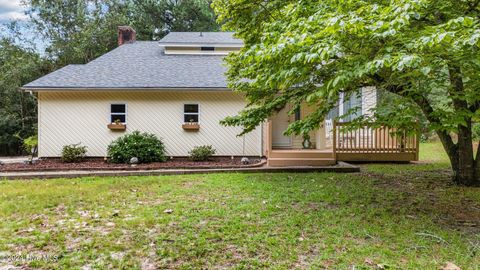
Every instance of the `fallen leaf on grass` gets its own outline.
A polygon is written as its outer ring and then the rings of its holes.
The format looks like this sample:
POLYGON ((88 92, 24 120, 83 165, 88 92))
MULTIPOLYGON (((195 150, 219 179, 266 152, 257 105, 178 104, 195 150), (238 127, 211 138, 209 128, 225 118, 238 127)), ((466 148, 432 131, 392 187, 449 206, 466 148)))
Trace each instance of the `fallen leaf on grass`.
POLYGON ((442 270, 461 270, 461 268, 454 264, 450 262, 448 262, 441 268, 439 269, 442 270))
POLYGON ((162 212, 169 214, 173 213, 173 210, 171 209, 167 209, 162 212))
POLYGON ((370 265, 374 265, 374 264, 373 260, 369 258, 365 258, 364 262, 366 263, 364 264, 370 265))

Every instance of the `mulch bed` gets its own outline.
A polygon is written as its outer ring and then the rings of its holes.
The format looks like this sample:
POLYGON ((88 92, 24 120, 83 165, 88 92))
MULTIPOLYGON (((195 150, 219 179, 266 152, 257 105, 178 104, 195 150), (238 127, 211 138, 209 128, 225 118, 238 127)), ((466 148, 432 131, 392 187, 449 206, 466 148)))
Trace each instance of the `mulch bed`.
POLYGON ((242 165, 240 156, 233 159, 229 157, 213 157, 210 161, 198 162, 192 161, 187 158, 174 158, 164 162, 157 162, 146 164, 139 164, 135 166, 132 166, 128 164, 116 164, 105 162, 103 159, 97 158, 86 159, 81 162, 75 163, 65 163, 56 158, 51 158, 39 160, 34 164, 24 164, 22 163, 6 164, 0 166, 0 172, 16 172, 39 171, 57 171, 80 170, 88 171, 93 170, 145 170, 168 169, 201 169, 224 168, 241 168, 261 166, 261 158, 250 158, 250 164, 246 165, 242 165))

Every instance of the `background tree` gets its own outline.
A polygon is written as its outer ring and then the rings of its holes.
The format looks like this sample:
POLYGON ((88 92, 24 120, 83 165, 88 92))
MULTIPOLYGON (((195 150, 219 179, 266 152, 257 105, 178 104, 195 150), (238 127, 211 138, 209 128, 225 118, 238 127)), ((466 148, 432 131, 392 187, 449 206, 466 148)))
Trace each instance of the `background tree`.
POLYGON ((337 104, 341 91, 347 96, 355 94, 361 86, 374 86, 395 96, 391 103, 377 109, 374 119, 379 123, 390 126, 404 126, 420 113, 429 121, 429 125, 438 135, 449 157, 454 173, 454 179, 458 184, 471 185, 480 184, 480 150, 475 157, 472 142, 472 122, 479 119, 480 97, 480 55, 479 51, 480 29, 479 21, 480 15, 479 0, 432 0, 368 1, 346 0, 299 1, 277 0, 272 1, 214 0, 214 7, 226 29, 235 30, 245 42, 245 46, 238 54, 230 55, 228 61, 230 68, 228 72, 229 86, 246 94, 250 105, 237 116, 225 119, 225 124, 243 126, 245 132, 251 131, 279 108, 291 103, 294 109, 304 102, 316 106, 316 111, 304 119, 291 124, 286 133, 304 134, 318 127, 328 112, 337 104))
POLYGON ((35 79, 49 71, 51 67, 48 62, 44 60, 30 47, 26 45, 22 46, 15 44, 12 38, 5 37, 0 40, 0 143, 0 155, 16 155, 22 153, 22 138, 26 138, 32 135, 36 132, 36 102, 33 96, 28 93, 18 91, 18 87, 35 79))
POLYGON ((54 61, 56 67, 62 67, 68 64, 84 64, 109 51, 117 46, 117 26, 128 24, 128 20, 127 16, 128 6, 125 1, 111 0, 96 1, 94 0, 72 0, 68 1, 60 0, 25 0, 25 4, 34 30, 38 35, 38 37, 43 39, 46 44, 46 57, 54 61))
POLYGON ((137 30, 137 34, 141 39, 158 40, 171 31, 219 31, 219 26, 216 22, 216 17, 211 7, 211 1, 207 0, 132 0, 130 5, 133 15, 131 19, 133 27, 137 30))
POLYGON ((207 0, 79 0, 25 0, 31 20, 36 31, 47 43, 47 56, 55 61, 57 66, 61 67, 68 64, 81 64, 86 63, 111 50, 117 46, 117 26, 122 25, 131 25, 137 32, 137 40, 158 40, 170 31, 215 31, 219 28, 216 22, 214 13, 207 0))

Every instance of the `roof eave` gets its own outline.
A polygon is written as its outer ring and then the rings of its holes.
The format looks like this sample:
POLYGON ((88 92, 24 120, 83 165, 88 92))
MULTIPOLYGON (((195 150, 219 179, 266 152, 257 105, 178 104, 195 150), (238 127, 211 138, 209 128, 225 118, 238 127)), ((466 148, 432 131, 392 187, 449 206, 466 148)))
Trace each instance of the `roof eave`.
POLYGON ((210 91, 232 91, 232 89, 225 87, 40 87, 42 86, 36 87, 26 87, 24 86, 19 89, 26 92, 39 92, 43 91, 47 92, 49 91, 53 92, 58 91, 58 92, 67 91, 77 91, 75 92, 82 91, 203 91, 201 92, 210 91))
POLYGON ((200 47, 205 46, 224 47, 241 48, 245 45, 241 43, 207 43, 209 42, 201 43, 192 43, 184 42, 186 43, 178 42, 160 42, 158 43, 160 46, 173 47, 200 47))

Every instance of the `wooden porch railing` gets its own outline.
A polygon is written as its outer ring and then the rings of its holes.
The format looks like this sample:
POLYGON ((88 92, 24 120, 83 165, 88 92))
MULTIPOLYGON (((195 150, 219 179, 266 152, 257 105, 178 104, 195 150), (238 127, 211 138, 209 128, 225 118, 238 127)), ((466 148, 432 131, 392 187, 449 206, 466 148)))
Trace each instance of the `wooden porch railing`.
POLYGON ((333 149, 335 157, 339 160, 352 161, 405 161, 418 160, 418 154, 419 142, 417 134, 409 134, 405 131, 399 131, 393 128, 384 127, 378 128, 373 128, 366 126, 358 128, 354 130, 350 130, 343 128, 350 123, 344 122, 333 122, 333 149))

